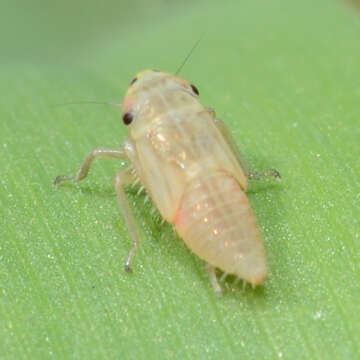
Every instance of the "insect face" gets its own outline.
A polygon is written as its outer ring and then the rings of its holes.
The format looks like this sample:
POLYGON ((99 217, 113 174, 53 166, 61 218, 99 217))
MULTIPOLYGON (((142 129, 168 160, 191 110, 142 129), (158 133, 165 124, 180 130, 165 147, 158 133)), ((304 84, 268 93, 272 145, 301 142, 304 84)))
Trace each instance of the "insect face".
POLYGON ((168 73, 151 70, 146 70, 137 74, 131 82, 122 105, 122 116, 124 124, 130 127, 132 138, 136 138, 141 133, 147 129, 153 123, 157 121, 159 117, 171 109, 170 105, 177 101, 182 101, 185 96, 192 102, 199 96, 199 92, 197 88, 186 80, 177 76, 168 73))

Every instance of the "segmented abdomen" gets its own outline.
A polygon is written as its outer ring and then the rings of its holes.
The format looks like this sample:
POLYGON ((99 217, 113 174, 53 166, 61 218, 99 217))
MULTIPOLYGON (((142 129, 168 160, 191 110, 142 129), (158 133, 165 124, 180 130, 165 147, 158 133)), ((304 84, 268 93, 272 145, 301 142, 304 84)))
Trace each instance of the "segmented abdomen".
POLYGON ((187 185, 178 210, 174 223, 176 229, 187 245, 194 253, 211 265, 216 267, 227 273, 235 275, 253 284, 262 284, 267 274, 267 270, 264 246, 262 236, 257 221, 246 196, 235 179, 230 175, 221 171, 214 171, 193 180, 187 185))

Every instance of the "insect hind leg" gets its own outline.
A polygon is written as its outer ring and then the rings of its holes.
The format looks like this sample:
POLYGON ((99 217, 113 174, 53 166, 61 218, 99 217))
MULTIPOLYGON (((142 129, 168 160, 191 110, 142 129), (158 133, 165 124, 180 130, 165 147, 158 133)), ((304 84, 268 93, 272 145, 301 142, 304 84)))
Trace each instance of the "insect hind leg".
POLYGON ((133 168, 129 166, 129 168, 117 173, 115 180, 115 188, 119 202, 121 212, 125 220, 126 225, 130 233, 133 243, 132 247, 125 262, 125 271, 132 272, 131 266, 135 255, 139 248, 140 240, 140 235, 132 212, 127 199, 124 188, 124 185, 133 184, 134 180, 134 177, 132 173, 133 168))
POLYGON ((212 265, 207 264, 207 269, 210 281, 212 285, 216 295, 219 297, 221 297, 223 293, 222 288, 219 282, 216 274, 215 267, 211 266, 212 265))

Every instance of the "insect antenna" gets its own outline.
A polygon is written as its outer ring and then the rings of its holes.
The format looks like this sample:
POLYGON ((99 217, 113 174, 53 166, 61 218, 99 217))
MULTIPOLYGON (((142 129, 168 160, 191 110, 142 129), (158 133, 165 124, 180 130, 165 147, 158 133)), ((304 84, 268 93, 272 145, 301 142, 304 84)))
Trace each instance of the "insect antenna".
POLYGON ((190 57, 197 47, 202 39, 204 35, 202 35, 196 42, 188 53, 187 55, 175 73, 175 75, 178 75, 184 66, 187 62, 190 57))
POLYGON ((77 102, 68 102, 56 104, 50 105, 52 107, 58 107, 70 105, 86 104, 90 104, 107 105, 112 106, 119 107, 122 105, 120 104, 110 102, 92 101, 79 101, 77 102))

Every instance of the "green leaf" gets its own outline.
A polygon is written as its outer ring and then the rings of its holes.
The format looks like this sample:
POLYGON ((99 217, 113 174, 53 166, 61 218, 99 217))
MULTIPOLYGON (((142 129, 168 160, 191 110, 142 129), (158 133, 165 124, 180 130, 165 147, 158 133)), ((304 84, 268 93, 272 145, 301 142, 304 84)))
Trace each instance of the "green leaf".
POLYGON ((182 1, 108 1, 103 3, 82 0, 43 3, 27 2, 2 4, 0 91, 0 359, 7 359, 311 359, 359 359, 360 311, 360 223, 360 120, 359 45, 360 23, 357 13, 343 4, 326 0, 310 1, 182 1), (87 180, 77 184, 67 184, 55 189, 52 183, 56 175, 76 172, 85 155, 96 146, 118 147, 127 136, 118 109, 99 105, 52 106, 63 102, 91 100, 120 102, 135 73, 147 67, 174 72, 203 33, 204 37, 180 73, 199 88, 203 103, 212 108, 228 124, 252 171, 275 168, 281 172, 283 182, 261 181, 253 184, 249 197, 264 233, 271 274, 263 287, 254 289, 226 280, 223 284, 225 295, 221 298, 215 297, 202 262, 189 251, 168 225, 162 225, 150 212, 150 204, 143 205, 144 197, 128 192, 143 240, 131 275, 123 271, 124 260, 131 246, 131 238, 118 211, 113 184, 114 175, 124 164, 107 160, 96 162, 87 180))

